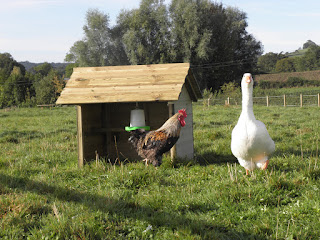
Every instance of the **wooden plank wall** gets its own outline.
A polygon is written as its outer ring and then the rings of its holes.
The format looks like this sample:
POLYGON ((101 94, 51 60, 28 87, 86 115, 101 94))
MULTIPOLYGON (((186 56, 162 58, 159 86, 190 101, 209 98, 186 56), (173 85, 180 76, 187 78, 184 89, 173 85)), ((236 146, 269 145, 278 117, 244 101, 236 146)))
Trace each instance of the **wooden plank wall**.
POLYGON ((179 97, 179 100, 174 102, 174 111, 176 112, 181 109, 186 108, 187 115, 186 122, 186 126, 182 128, 180 133, 180 137, 177 143, 176 144, 176 155, 178 158, 187 159, 193 159, 194 155, 193 129, 193 117, 192 102, 185 86, 183 86, 181 93, 179 97))
POLYGON ((104 150, 104 136, 100 133, 94 130, 102 128, 102 104, 85 104, 77 106, 78 143, 78 163, 80 167, 87 161, 91 160, 96 158, 96 152, 103 154, 104 150))

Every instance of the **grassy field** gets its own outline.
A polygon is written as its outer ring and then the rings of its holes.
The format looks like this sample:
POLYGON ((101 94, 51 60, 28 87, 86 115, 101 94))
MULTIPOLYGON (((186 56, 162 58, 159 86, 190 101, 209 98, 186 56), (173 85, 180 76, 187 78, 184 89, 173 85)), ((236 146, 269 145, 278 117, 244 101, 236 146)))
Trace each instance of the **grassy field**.
POLYGON ((77 168, 76 115, 74 107, 45 109, 20 109, 0 110, 0 239, 262 239, 320 239, 320 177, 319 160, 320 110, 316 107, 292 108, 255 106, 254 111, 257 119, 263 120, 276 144, 276 151, 266 171, 257 170, 249 176, 245 176, 245 171, 231 154, 230 145, 231 132, 237 121, 241 110, 241 106, 205 106, 197 103, 194 107, 194 131, 196 155, 194 161, 186 163, 172 162, 167 158, 158 170, 151 166, 147 167, 141 162, 115 165, 102 161, 93 162, 82 169, 77 168))

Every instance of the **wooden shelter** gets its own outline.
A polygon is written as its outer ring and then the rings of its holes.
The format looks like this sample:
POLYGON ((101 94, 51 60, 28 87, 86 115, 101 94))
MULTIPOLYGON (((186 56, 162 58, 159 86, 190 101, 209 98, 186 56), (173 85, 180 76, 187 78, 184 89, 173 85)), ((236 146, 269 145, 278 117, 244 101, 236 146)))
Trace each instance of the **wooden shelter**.
POLYGON ((128 141, 130 133, 125 130, 125 126, 129 126, 130 120, 130 111, 136 108, 136 104, 144 110, 147 126, 154 130, 160 127, 166 120, 180 109, 185 107, 187 112, 186 125, 181 131, 180 138, 171 152, 171 157, 191 159, 194 154, 192 101, 196 101, 202 95, 188 63, 176 63, 174 64, 138 65, 118 66, 74 68, 73 74, 55 104, 68 104, 77 105, 78 149, 78 162, 81 167, 85 162, 96 158, 96 155, 110 159, 121 158, 140 159, 128 141))

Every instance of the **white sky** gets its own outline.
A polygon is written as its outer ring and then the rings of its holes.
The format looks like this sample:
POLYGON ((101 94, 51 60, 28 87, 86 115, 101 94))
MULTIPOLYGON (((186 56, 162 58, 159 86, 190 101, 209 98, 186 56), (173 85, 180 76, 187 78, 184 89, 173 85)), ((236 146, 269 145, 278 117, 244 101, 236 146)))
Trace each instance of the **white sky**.
MULTIPOLYGON (((105 13, 109 14, 112 26, 114 24, 121 9, 130 9, 139 7, 140 1, 125 0, 11 0, 0 0, 0 53, 9 52, 16 61, 45 62, 63 62, 66 54, 75 41, 81 40, 83 36, 83 32, 82 28, 85 22, 85 16, 88 9, 92 8, 96 8, 105 13)), ((319 28, 320 20, 320 0, 277 0, 267 0, 263 1, 253 0, 217 0, 217 2, 221 2, 226 6, 231 6, 236 7, 247 13, 248 28, 247 29, 249 33, 253 34, 256 39, 262 42, 265 52, 290 52, 295 50, 302 46, 307 40, 311 40, 320 45, 320 32, 319 28)))

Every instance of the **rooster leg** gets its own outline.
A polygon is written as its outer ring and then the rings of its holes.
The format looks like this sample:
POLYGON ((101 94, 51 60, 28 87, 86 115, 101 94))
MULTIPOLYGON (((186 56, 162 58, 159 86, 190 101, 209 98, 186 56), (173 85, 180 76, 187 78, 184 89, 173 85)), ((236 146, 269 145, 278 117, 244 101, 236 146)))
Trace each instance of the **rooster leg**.
POLYGON ((148 166, 148 161, 150 161, 146 158, 142 160, 144 161, 146 166, 148 166))

